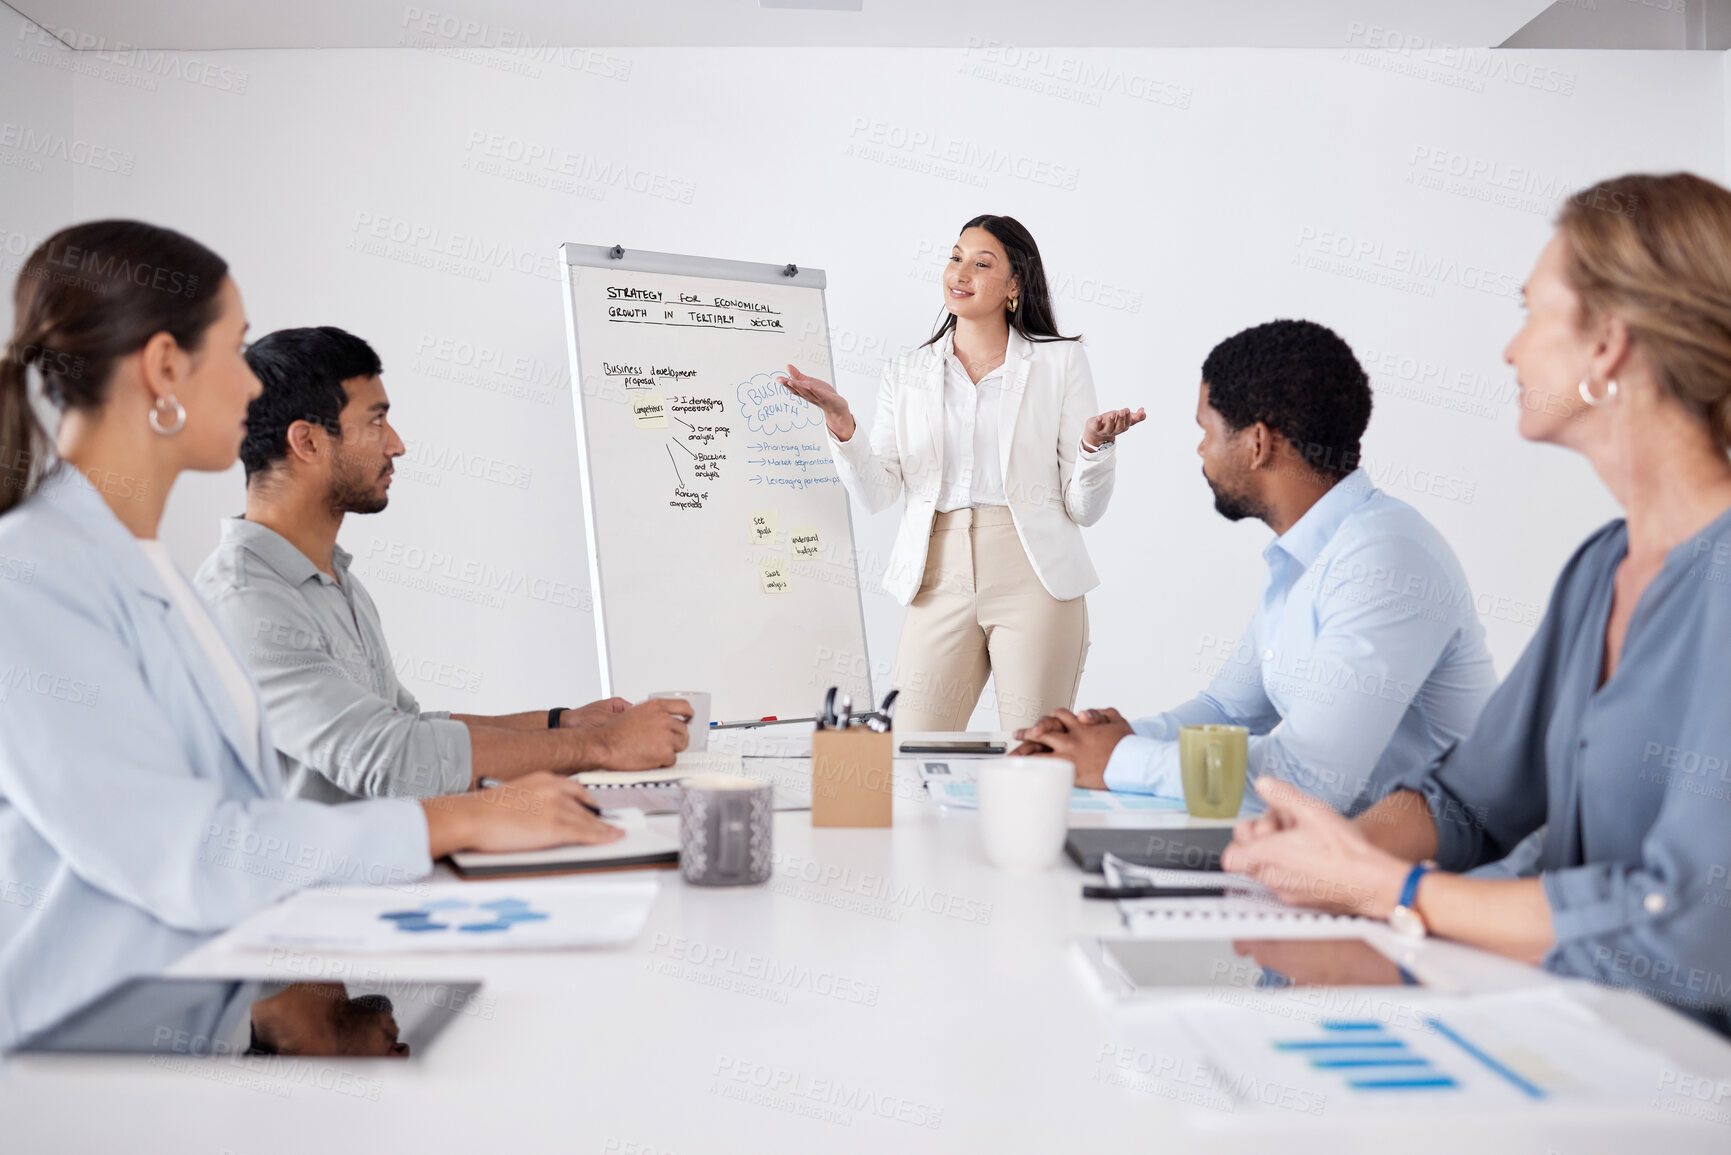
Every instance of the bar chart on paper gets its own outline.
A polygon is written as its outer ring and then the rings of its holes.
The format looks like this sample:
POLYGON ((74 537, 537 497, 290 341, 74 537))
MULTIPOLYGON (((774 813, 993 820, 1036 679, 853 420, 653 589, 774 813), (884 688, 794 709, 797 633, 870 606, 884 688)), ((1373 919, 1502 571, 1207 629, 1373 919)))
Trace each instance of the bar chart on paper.
MULTIPOLYGON (((1415 1044, 1410 1044, 1376 1020, 1322 1020, 1311 1036, 1272 1040, 1274 1052, 1302 1062, 1311 1070, 1336 1075, 1348 1090, 1358 1092, 1390 1092, 1459 1091, 1467 1082, 1457 1063, 1429 1057, 1415 1044)), ((1433 1016, 1424 1022, 1439 1037, 1456 1045, 1465 1057, 1518 1092, 1533 1099, 1546 1098, 1546 1092, 1433 1016)))
POLYGON ((1338 989, 1328 991, 1329 1007, 1317 1008, 1272 998, 1257 1005, 1192 1010, 1181 1014, 1186 1028, 1224 1073, 1224 1084, 1252 1110, 1276 1110, 1281 1099, 1326 1103, 1327 1114, 1383 1114, 1426 1109, 1542 1110, 1557 1102, 1643 1106, 1666 1060, 1656 1053, 1625 1039, 1586 1008, 1553 990, 1464 999, 1412 999, 1338 989))

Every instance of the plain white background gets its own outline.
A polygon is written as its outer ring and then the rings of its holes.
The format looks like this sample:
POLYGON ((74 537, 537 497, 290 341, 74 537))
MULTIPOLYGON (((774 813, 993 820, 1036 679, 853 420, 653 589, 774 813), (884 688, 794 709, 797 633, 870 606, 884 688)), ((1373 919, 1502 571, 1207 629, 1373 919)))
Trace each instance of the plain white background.
MULTIPOLYGON (((1724 179, 1727 59, 1720 52, 1382 52, 1345 42, 1339 50, 1049 50, 1040 58, 993 49, 598 49, 510 54, 407 29, 400 49, 72 55, 9 23, 0 57, 0 201, 0 257, 8 281, 33 242, 70 221, 124 214, 184 229, 229 259, 258 335, 283 326, 336 324, 363 336, 381 352, 396 425, 409 443, 386 513, 349 519, 342 536, 382 611, 402 675, 426 706, 485 713, 583 701, 599 692, 555 248, 568 240, 825 268, 838 383, 867 420, 884 359, 927 337, 938 314, 937 274, 961 222, 988 210, 1020 217, 1043 246, 1063 330, 1084 333, 1103 407, 1146 406, 1150 421, 1124 437, 1114 505, 1087 539, 1104 584, 1089 597, 1094 637, 1080 700, 1150 713, 1195 692, 1217 639, 1236 639, 1254 605, 1267 529, 1219 520, 1199 472, 1193 416, 1200 363, 1216 341, 1273 317, 1309 317, 1339 330, 1372 372, 1377 404, 1365 446, 1374 479, 1432 519, 1455 546, 1474 588, 1500 672, 1520 653, 1568 552, 1615 509, 1581 460, 1518 439, 1513 383, 1500 351, 1519 323, 1517 292, 1565 193, 1620 171, 1685 169, 1724 179)), ((190 572, 244 499, 240 470, 182 479, 162 534, 190 572)), ((873 672, 884 689, 902 611, 877 586, 897 515, 855 516, 873 672)))

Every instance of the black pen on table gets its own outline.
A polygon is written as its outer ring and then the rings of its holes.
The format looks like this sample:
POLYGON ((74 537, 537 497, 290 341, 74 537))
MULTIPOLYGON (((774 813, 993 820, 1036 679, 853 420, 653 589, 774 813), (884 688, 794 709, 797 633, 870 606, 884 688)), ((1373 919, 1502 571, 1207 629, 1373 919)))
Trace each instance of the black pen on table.
POLYGON ((1173 887, 1140 885, 1118 886, 1084 885, 1081 896, 1086 899, 1114 899, 1220 897, 1227 896, 1228 890, 1221 886, 1173 887))

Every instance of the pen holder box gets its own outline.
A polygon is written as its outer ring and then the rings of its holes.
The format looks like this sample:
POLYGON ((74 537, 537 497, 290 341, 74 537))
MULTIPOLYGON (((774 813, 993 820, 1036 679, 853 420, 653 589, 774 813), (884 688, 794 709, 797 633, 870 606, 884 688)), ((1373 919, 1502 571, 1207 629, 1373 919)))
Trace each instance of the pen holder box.
POLYGON ((892 823, 893 733, 875 732, 862 726, 846 729, 820 729, 813 734, 812 765, 812 825, 827 827, 889 827, 892 823))

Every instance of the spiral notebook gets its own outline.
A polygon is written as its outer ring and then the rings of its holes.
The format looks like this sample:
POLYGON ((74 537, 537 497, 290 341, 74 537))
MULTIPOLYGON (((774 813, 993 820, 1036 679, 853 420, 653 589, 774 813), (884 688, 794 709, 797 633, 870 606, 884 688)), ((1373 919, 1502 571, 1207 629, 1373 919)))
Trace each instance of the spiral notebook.
POLYGON ((591 791, 596 803, 604 809, 634 807, 652 815, 678 812, 682 781, 694 775, 716 773, 747 777, 771 783, 774 793, 773 807, 776 811, 809 810, 811 805, 811 761, 809 757, 758 757, 720 751, 681 752, 672 767, 646 771, 589 771, 576 774, 573 779, 591 791))
MULTIPOLYGON (((1142 937, 1192 937, 1215 934, 1245 934, 1260 937, 1329 937, 1354 933, 1374 922, 1359 916, 1331 914, 1288 906, 1280 901, 1266 886, 1240 874, 1221 873, 1208 880, 1230 891, 1222 898, 1168 898, 1119 900, 1119 910, 1127 931, 1142 937)), ((1108 853, 1103 856, 1102 872, 1110 886, 1145 885, 1175 887, 1195 886, 1195 872, 1143 866, 1108 853)))
POLYGON ((688 751, 678 754, 674 766, 646 771, 587 771, 576 774, 573 778, 591 792, 597 803, 605 809, 628 807, 655 814, 677 813, 680 801, 680 784, 685 778, 704 773, 741 774, 743 769, 741 755, 728 753, 688 751))

